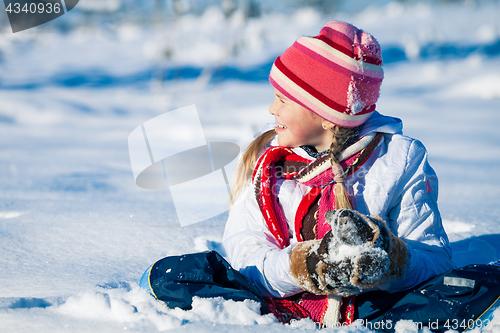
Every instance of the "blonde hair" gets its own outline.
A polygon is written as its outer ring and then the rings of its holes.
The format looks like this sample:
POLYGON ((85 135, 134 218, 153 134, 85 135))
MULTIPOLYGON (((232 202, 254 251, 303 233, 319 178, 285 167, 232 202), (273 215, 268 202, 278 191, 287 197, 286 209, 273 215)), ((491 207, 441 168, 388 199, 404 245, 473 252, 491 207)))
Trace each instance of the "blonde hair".
MULTIPOLYGON (((251 179, 255 164, 262 151, 266 145, 276 134, 274 129, 263 133, 253 140, 251 144, 246 149, 242 157, 238 163, 230 195, 229 207, 231 207, 235 200, 241 192, 246 183, 251 179)), ((344 145, 352 136, 357 134, 357 128, 344 128, 336 125, 332 129, 333 134, 332 141, 330 148, 330 156, 332 163, 338 164, 340 153, 345 149, 344 145)), ((346 189, 343 183, 339 183, 335 185, 335 209, 342 209, 340 208, 353 209, 348 197, 346 189)))
MULTIPOLYGON (((339 164, 340 162, 339 158, 341 153, 346 147, 344 147, 351 137, 352 137, 358 133, 357 128, 346 128, 335 125, 332 129, 333 135, 332 142, 330 148, 330 157, 332 165, 335 164, 339 164)), ((335 209, 352 209, 352 205, 349 199, 344 183, 340 181, 340 183, 335 184, 334 192, 335 196, 335 209)))
POLYGON ((256 139, 254 139, 246 149, 238 163, 233 183, 231 189, 229 204, 229 208, 230 208, 240 193, 247 182, 251 179, 254 167, 258 157, 268 142, 274 137, 276 133, 274 129, 273 129, 259 135, 256 139))

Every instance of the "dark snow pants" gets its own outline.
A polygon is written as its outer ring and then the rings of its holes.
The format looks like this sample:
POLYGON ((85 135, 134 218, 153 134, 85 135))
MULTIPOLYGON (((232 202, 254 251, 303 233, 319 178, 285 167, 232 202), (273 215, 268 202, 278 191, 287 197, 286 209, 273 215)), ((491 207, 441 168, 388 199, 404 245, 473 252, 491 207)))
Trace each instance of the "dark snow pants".
POLYGON ((140 281, 140 286, 148 290, 156 298, 166 303, 167 307, 174 308, 191 309, 192 299, 195 295, 202 298, 220 297, 237 301, 248 299, 254 300, 261 304, 261 311, 263 315, 269 312, 261 294, 258 290, 246 276, 233 269, 227 261, 218 253, 213 251, 162 258, 147 269, 140 281))

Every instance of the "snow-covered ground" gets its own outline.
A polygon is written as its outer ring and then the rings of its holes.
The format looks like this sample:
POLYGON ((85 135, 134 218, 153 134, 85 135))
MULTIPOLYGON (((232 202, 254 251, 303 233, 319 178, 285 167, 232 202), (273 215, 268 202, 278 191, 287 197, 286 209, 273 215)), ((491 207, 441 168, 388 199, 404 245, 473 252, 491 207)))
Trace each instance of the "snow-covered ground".
MULTIPOLYGON (((273 120, 266 109, 274 97, 266 78, 271 60, 302 34, 315 35, 323 24, 332 19, 346 20, 374 34, 383 45, 386 75, 377 109, 382 113, 403 118, 406 134, 420 139, 428 148, 431 163, 440 177, 440 210, 459 266, 471 263, 487 263, 500 258, 500 130, 500 4, 495 1, 472 1, 455 4, 432 3, 406 4, 399 2, 367 6, 363 11, 346 10, 326 17, 309 8, 289 14, 270 12, 249 21, 237 12, 229 20, 214 6, 201 16, 185 15, 172 22, 147 26, 132 24, 86 26, 63 33, 48 29, 33 29, 15 34, 5 29, 0 37, 0 332, 151 332, 167 330, 183 332, 287 332, 310 328, 307 322, 292 327, 279 324, 271 317, 261 317, 254 303, 197 299, 192 311, 166 309, 136 285, 143 272, 151 263, 165 256, 220 248, 226 214, 188 227, 180 227, 168 190, 146 190, 135 186, 126 141, 131 131, 146 121, 171 110, 192 104, 197 106, 207 141, 231 141, 243 146, 265 124, 273 120)), ((398 325, 398 332, 413 332, 406 322, 398 325)), ((338 331, 365 332, 366 328, 355 326, 338 331)), ((495 324, 482 331, 498 331, 500 324, 498 317, 495 324)))

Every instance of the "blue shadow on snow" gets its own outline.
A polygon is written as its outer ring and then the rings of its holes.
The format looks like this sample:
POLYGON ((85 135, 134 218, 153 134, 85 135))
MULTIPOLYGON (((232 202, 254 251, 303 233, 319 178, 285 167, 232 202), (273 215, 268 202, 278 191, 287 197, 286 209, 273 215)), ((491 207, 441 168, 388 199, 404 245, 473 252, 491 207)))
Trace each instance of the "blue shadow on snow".
POLYGON ((470 264, 487 264, 499 260, 498 253, 500 253, 500 234, 491 234, 489 235, 485 235, 477 236, 451 243, 451 249, 452 247, 454 261, 457 267, 461 267, 470 264))
POLYGON ((48 302, 43 299, 35 298, 20 298, 13 303, 8 307, 12 309, 27 308, 45 308, 51 306, 52 304, 48 302))

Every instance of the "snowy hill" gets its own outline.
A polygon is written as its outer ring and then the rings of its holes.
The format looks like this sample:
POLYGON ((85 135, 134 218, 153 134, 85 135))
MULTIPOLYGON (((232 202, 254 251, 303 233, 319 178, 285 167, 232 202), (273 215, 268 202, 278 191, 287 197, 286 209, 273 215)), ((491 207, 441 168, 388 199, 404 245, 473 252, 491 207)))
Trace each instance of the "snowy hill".
MULTIPOLYGON (((82 10, 41 27, 13 34, 3 21, 0 44, 0 332, 152 332, 169 330, 176 332, 293 332, 297 327, 281 325, 271 317, 260 317, 254 303, 198 299, 191 311, 168 310, 136 285, 144 270, 160 257, 220 248, 227 213, 201 223, 180 227, 169 190, 144 190, 135 185, 128 152, 128 135, 145 121, 182 106, 196 104, 207 140, 236 142, 243 148, 257 131, 274 118, 266 111, 273 98, 267 76, 272 60, 301 35, 314 35, 330 19, 346 20, 375 35, 383 46, 385 77, 377 110, 404 119, 404 133, 424 142, 440 181, 440 210, 455 253, 457 266, 500 260, 500 132, 497 127, 500 122, 500 4, 496 1, 435 2, 389 1, 340 3, 337 11, 325 17, 315 8, 268 9, 263 1, 259 15, 249 16, 241 9, 228 16, 218 7, 198 2, 200 9, 155 23, 137 19, 106 21, 106 15, 119 15, 110 0, 98 19, 82 10)), ((413 332, 406 322, 398 325, 398 332, 413 332)), ((338 331, 366 332, 366 328, 355 326, 338 331)), ((498 321, 482 331, 498 331, 498 321)), ((310 329, 309 322, 298 323, 299 329, 310 329)), ((93 10, 89 1, 86 11, 93 10)))

